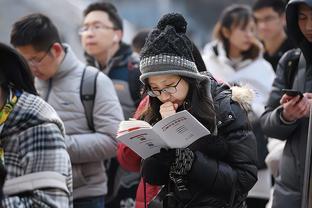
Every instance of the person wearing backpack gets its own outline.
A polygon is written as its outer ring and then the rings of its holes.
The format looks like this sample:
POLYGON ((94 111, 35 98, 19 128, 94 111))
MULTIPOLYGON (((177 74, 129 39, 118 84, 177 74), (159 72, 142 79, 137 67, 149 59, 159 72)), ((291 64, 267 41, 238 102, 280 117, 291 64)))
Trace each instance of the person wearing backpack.
POLYGON ((138 62, 139 62, 137 55, 134 54, 130 46, 122 41, 123 33, 123 27, 122 20, 115 6, 108 2, 96 2, 87 6, 83 13, 83 22, 79 32, 81 39, 81 43, 85 51, 86 60, 89 65, 94 66, 107 75, 113 82, 124 113, 125 120, 132 117, 141 99, 140 92, 142 85, 139 79, 140 74, 138 62))
POLYGON ((40 96, 46 100, 56 111, 64 123, 66 132, 65 140, 67 149, 71 160, 73 172, 73 186, 74 208, 104 208, 104 196, 107 191, 107 178, 103 161, 116 155, 117 143, 115 139, 119 123, 123 118, 122 110, 115 90, 112 81, 104 74, 93 67, 89 66, 88 67, 77 58, 71 49, 69 45, 61 43, 57 29, 50 19, 46 16, 42 14, 31 14, 22 18, 13 24, 11 35, 11 43, 29 63, 32 72, 35 76, 35 84, 40 96), (84 101, 85 98, 94 99, 94 104, 92 112, 93 118, 93 129, 90 127, 84 101), (82 96, 82 84, 89 86, 91 92, 96 87, 95 94, 89 96, 82 96), (94 82, 89 83, 82 83, 85 76, 94 82), (93 74, 97 74, 97 76, 88 76, 93 74))
POLYGON ((299 48, 288 51, 279 61, 276 73, 277 75, 273 83, 273 87, 266 105, 266 109, 260 118, 263 129, 266 135, 282 140, 286 141, 281 161, 279 167, 279 175, 276 179, 274 187, 272 208, 286 208, 301 207, 304 183, 310 183, 304 180, 305 166, 309 117, 312 100, 312 42, 312 0, 292 0, 287 4, 286 11, 286 20, 288 35, 299 48), (281 91, 286 88, 299 91, 303 93, 304 97, 296 96, 288 96, 281 91))
MULTIPOLYGON (((139 80, 140 73, 139 68, 139 62, 137 54, 133 53, 131 46, 121 41, 124 33, 122 20, 115 6, 109 2, 93 2, 84 9, 82 25, 79 31, 81 39, 81 43, 85 51, 86 60, 89 65, 96 67, 110 78, 114 84, 124 115, 126 120, 132 117, 141 99, 140 95, 142 84, 139 80)), ((140 174, 129 172, 120 166, 116 158, 110 160, 105 162, 108 169, 108 192, 106 195, 106 202, 105 207, 109 208, 124 207, 134 207, 135 198, 137 186, 140 180, 140 174)))

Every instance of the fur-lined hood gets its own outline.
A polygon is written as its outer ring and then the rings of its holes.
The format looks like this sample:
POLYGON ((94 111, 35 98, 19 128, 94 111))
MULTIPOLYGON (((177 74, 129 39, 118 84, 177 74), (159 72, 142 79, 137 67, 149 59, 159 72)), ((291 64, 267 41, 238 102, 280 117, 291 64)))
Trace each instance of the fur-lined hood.
POLYGON ((252 105, 253 100, 255 97, 255 92, 250 88, 246 85, 242 85, 244 86, 233 86, 230 88, 232 92, 232 100, 233 100, 240 104, 241 107, 248 111, 252 110, 251 103, 252 105))
POLYGON ((211 86, 209 90, 212 94, 213 97, 217 96, 218 93, 222 91, 226 88, 230 88, 231 92, 232 92, 231 99, 239 104, 242 108, 248 112, 248 111, 252 110, 252 103, 255 97, 255 93, 253 89, 252 89, 247 85, 242 84, 238 83, 232 86, 221 81, 217 81, 212 75, 211 73, 207 71, 202 71, 204 72, 200 72, 200 73, 209 77, 210 78, 211 86))

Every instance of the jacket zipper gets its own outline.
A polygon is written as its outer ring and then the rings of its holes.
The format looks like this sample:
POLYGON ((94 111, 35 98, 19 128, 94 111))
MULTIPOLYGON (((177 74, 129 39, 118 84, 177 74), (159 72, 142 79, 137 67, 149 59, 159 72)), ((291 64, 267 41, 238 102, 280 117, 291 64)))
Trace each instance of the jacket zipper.
POLYGON ((48 100, 52 87, 52 78, 50 79, 49 80, 47 93, 45 99, 46 102, 48 102, 48 100))

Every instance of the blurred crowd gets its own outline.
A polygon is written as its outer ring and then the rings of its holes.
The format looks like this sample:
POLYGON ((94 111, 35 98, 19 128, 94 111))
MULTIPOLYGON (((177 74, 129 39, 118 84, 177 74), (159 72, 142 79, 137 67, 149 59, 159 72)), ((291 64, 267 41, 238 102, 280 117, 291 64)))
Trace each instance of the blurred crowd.
POLYGON ((310 167, 308 130, 312 100, 312 58, 312 0, 256 0, 253 5, 235 4, 227 6, 219 16, 211 35, 213 39, 201 50, 187 34, 188 21, 181 13, 169 13, 160 17, 157 24, 137 32, 130 45, 122 41, 125 34, 122 18, 115 5, 109 2, 93 2, 84 9, 79 34, 85 60, 79 59, 70 45, 62 41, 59 30, 48 15, 41 13, 33 13, 16 19, 9 34, 10 45, 0 43, 0 161, 1 207, 145 208, 198 207, 269 208, 298 208, 307 202, 305 196, 307 192, 304 179, 308 174, 310 167), (116 139, 120 121, 131 119, 143 120, 152 125, 183 110, 187 111, 212 133, 202 137, 188 147, 169 149, 162 148, 159 153, 144 159, 125 144, 116 139))

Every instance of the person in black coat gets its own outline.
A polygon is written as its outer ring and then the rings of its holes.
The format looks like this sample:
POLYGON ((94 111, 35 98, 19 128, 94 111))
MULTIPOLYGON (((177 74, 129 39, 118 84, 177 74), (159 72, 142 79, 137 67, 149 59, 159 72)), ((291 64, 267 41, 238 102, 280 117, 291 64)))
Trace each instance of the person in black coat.
POLYGON ((162 119, 172 115, 181 110, 187 110, 209 130, 211 134, 201 138, 186 148, 180 149, 163 149, 158 153, 142 161, 142 175, 145 181, 154 185, 165 185, 161 193, 164 193, 163 207, 240 207, 246 207, 245 202, 248 192, 257 181, 257 170, 256 163, 257 159, 256 142, 254 135, 250 129, 245 108, 249 107, 250 103, 243 99, 252 97, 249 90, 236 87, 231 89, 227 86, 219 83, 207 72, 202 74, 198 72, 203 70, 203 65, 199 56, 192 52, 193 45, 185 34, 187 23, 181 14, 171 13, 162 17, 157 26, 149 35, 140 55, 140 69, 142 74, 140 78, 145 85, 145 89, 150 98, 150 105, 143 118, 152 125, 162 119))

